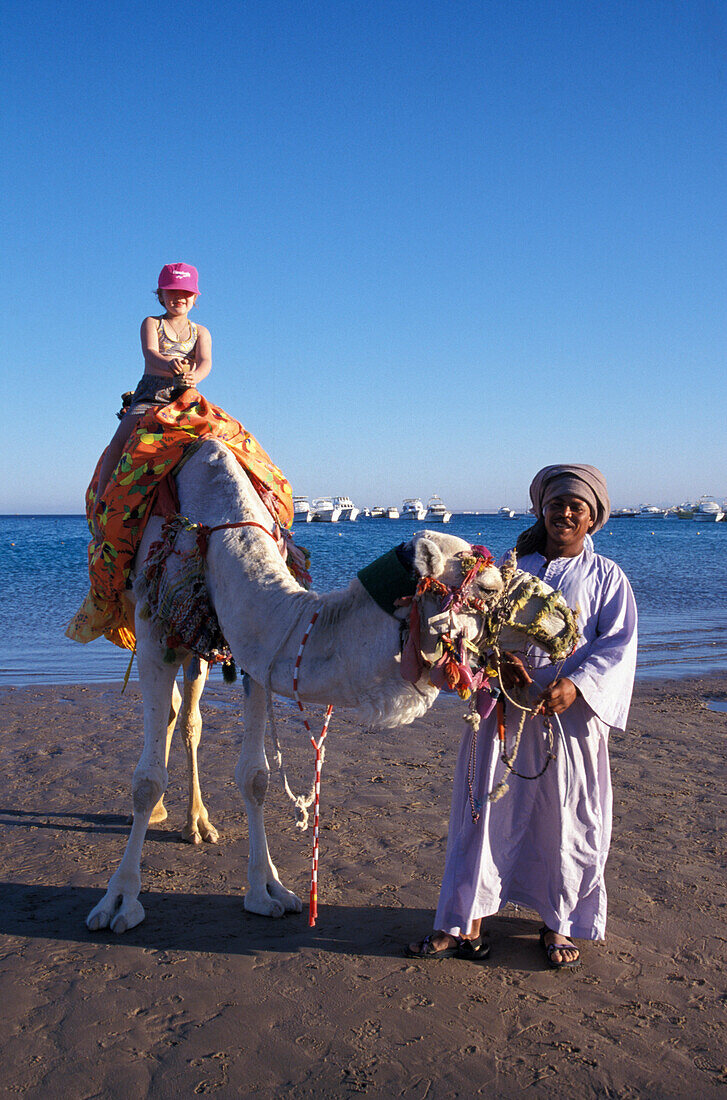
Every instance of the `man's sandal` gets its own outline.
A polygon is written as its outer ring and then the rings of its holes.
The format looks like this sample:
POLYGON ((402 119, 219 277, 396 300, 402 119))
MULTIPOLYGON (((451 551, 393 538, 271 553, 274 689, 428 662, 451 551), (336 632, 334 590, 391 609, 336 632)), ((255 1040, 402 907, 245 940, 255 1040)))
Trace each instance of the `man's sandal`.
POLYGON ((423 941, 415 948, 408 944, 405 949, 405 953, 408 957, 431 960, 458 957, 461 944, 459 940, 453 945, 442 948, 436 948, 433 941, 436 933, 431 933, 425 937, 423 941))
POLYGON ((453 945, 442 948, 435 947, 433 941, 437 933, 431 933, 416 948, 409 944, 405 949, 405 953, 408 957, 433 960, 455 957, 464 960, 478 962, 484 961, 490 955, 490 946, 483 934, 473 940, 454 936, 457 941, 453 945))
POLYGON ((566 943, 556 943, 546 944, 545 939, 546 935, 554 933, 545 926, 542 926, 539 931, 540 943, 542 948, 546 955, 549 965, 555 969, 574 969, 581 966, 580 952, 574 943, 566 936, 566 943), (578 951, 578 957, 574 959, 556 961, 552 957, 554 951, 561 951, 564 949, 570 949, 578 951))
POLYGON ((490 945, 486 938, 486 934, 482 934, 474 939, 461 939, 457 946, 457 957, 461 959, 476 962, 483 962, 490 956, 490 945))

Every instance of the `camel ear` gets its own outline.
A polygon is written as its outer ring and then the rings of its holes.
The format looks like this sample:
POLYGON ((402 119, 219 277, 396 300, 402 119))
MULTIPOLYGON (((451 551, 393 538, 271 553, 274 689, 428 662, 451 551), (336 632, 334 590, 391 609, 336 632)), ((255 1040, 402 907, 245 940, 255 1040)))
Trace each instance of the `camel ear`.
POLYGON ((419 576, 438 576, 445 570, 445 558, 439 546, 433 541, 426 537, 422 537, 416 540, 414 548, 414 567, 419 576))

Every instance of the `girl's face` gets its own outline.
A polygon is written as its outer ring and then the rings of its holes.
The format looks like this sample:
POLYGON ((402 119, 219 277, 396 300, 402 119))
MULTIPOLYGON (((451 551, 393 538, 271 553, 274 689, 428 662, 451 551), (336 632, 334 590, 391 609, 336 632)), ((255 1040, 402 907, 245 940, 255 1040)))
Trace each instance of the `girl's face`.
POLYGON ((178 290, 161 290, 161 294, 167 313, 171 316, 181 317, 186 315, 194 305, 196 300, 196 295, 188 291, 178 290))

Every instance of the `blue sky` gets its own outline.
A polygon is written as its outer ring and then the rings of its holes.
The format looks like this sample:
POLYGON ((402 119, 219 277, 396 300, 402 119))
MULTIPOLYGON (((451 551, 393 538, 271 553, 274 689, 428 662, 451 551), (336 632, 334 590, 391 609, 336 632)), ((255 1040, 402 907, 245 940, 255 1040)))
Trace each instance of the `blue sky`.
POLYGON ((400 503, 403 496, 439 494, 454 508, 523 507, 534 471, 554 461, 592 462, 605 470, 615 505, 673 502, 707 493, 727 497, 725 362, 727 342, 727 9, 719 2, 468 2, 348 0, 117 4, 4 0, 1 37, 4 332, 11 415, 0 441, 0 512, 81 512, 88 477, 115 424, 119 393, 134 386, 141 372, 139 323, 156 308, 152 293, 161 264, 182 259, 199 267, 202 294, 194 315, 213 333, 213 370, 202 389, 255 433, 301 494, 349 493, 358 504, 400 503))

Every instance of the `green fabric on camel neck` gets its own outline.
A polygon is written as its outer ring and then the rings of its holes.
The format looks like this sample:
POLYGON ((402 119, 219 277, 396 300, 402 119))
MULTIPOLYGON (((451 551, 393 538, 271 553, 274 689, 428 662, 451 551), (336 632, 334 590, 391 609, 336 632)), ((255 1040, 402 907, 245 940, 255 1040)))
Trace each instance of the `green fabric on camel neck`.
POLYGON ((382 609, 392 616, 395 610, 395 601, 404 596, 413 596, 416 590, 417 578, 413 571, 406 568, 401 562, 397 554, 396 549, 392 549, 358 572, 357 576, 369 594, 382 609))

